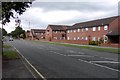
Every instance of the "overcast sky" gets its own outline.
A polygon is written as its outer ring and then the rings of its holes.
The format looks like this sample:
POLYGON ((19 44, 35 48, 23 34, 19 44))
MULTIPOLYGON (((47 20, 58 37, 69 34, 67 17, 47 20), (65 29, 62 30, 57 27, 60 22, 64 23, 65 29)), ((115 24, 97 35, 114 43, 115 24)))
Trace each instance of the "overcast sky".
MULTIPOLYGON (((72 0, 68 0, 64 1, 65 0, 58 0, 62 2, 58 2, 56 1, 50 2, 48 1, 50 0, 43 1, 41 0, 41 3, 39 0, 35 0, 31 6, 31 8, 28 8, 26 12, 24 12, 24 14, 19 17, 21 20, 21 24, 23 29, 25 30, 29 30, 29 21, 30 23, 30 29, 44 29, 46 28, 48 24, 55 24, 68 25, 72 25, 76 23, 88 21, 96 19, 104 18, 108 17, 117 16, 118 14, 118 1, 120 0, 74 0, 74 3, 72 0)), ((15 29, 15 21, 13 20, 11 20, 11 22, 5 26, 4 27, 9 33, 15 29)))

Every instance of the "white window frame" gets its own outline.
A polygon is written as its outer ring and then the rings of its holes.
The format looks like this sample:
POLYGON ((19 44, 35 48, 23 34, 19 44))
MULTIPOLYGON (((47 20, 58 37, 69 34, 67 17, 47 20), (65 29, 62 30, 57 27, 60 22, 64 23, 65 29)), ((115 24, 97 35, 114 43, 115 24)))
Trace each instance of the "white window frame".
POLYGON ((73 31, 76 32, 76 30, 73 31))
POLYGON ((88 31, 88 28, 85 28, 86 31, 88 31))
POLYGON ((78 32, 80 32, 80 29, 78 29, 78 32))
POLYGON ((96 31, 96 27, 93 27, 93 31, 96 31))
POLYGON ((72 29, 71 32, 72 34, 72 29))
POLYGON ((77 40, 80 40, 80 37, 77 37, 77 40))
POLYGON ((82 40, 84 40, 84 37, 82 37, 82 40))
POLYGON ((69 31, 68 29, 67 33, 71 32, 69 31))
POLYGON ((99 26, 98 26, 98 30, 99 32, 101 27, 99 26))
POLYGON ((106 24, 104 27, 104 30, 108 30, 108 26, 106 24))
POLYGON ((96 41, 96 37, 92 37, 92 40, 95 41, 96 41))
POLYGON ((84 30, 84 28, 82 28, 82 33, 84 30))
POLYGON ((86 35, 85 40, 88 40, 88 37, 86 35))
POLYGON ((74 40, 76 40, 76 37, 74 37, 74 40))
POLYGON ((98 37, 98 41, 100 41, 100 37, 98 37))
POLYGON ((67 37, 67 40, 70 40, 70 37, 67 37))

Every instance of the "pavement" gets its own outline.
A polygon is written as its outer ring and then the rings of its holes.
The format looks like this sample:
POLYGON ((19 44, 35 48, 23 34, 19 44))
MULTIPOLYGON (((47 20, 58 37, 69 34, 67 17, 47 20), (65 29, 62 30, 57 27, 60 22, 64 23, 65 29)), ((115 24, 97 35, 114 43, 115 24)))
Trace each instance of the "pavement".
MULTIPOLYGON (((29 80, 36 80, 30 69, 29 69, 23 60, 21 56, 18 56, 21 58, 17 59, 11 59, 7 60, 9 59, 3 59, 3 61, 1 57, 0 60, 1 61, 0 64, 0 68, 2 68, 2 72, 1 70, 2 74, 2 80, 4 80, 9 79, 7 80, 11 79, 18 80, 19 79, 24 80, 22 79, 29 80)), ((13 50, 15 49, 13 48, 9 48, 13 50)))
POLYGON ((109 53, 105 52, 101 52, 85 49, 76 48, 70 47, 60 46, 52 44, 41 43, 21 40, 15 40, 12 42, 7 42, 10 44, 14 46, 36 69, 42 75, 46 78, 48 79, 51 78, 114 78, 118 79, 118 75, 120 71, 118 68, 119 66, 118 58, 119 54, 109 53))

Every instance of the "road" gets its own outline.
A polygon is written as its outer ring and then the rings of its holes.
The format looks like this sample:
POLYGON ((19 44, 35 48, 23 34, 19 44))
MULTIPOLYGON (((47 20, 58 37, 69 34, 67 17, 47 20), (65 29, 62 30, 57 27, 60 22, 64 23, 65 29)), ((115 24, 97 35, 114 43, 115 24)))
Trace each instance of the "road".
POLYGON ((39 43, 37 42, 28 41, 20 40, 9 41, 8 43, 14 46, 31 64, 46 78, 118 78, 118 72, 119 74, 118 66, 119 62, 118 61, 118 54, 104 52, 100 52, 84 49, 70 47, 60 46, 52 44, 48 44, 40 42, 39 43))

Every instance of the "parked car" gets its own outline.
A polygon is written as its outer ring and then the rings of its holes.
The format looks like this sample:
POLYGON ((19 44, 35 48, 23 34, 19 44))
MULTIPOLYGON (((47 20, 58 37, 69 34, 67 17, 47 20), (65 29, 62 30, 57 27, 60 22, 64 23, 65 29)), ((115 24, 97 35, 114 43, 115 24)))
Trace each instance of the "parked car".
POLYGON ((13 41, 13 38, 9 38, 9 41, 13 41))

